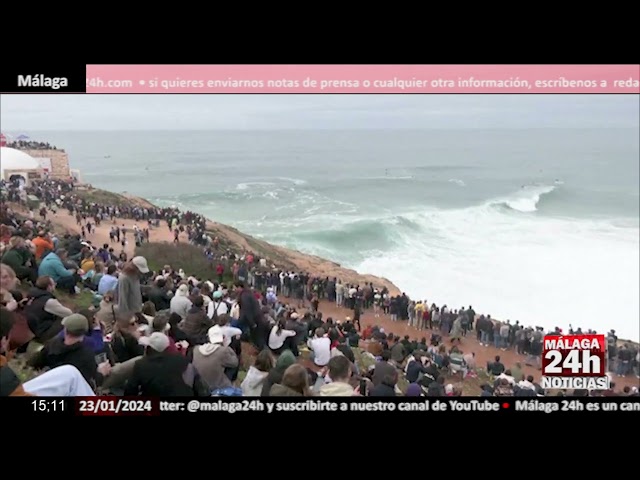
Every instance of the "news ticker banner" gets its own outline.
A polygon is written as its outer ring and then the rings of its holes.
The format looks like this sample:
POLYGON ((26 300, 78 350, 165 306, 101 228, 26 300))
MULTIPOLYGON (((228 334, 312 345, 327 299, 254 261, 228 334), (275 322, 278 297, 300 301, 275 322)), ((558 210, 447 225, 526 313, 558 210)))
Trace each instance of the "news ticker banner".
POLYGON ((603 412, 640 413, 640 397, 536 397, 471 398, 467 397, 419 398, 398 397, 394 398, 302 398, 298 399, 284 398, 229 398, 165 399, 134 397, 112 397, 47 398, 8 398, 4 400, 3 411, 18 415, 51 416, 132 416, 211 415, 277 415, 300 414, 402 414, 419 415, 442 414, 480 414, 501 415, 517 413, 592 413, 603 412))
POLYGON ((177 93, 200 94, 448 94, 456 93, 513 94, 589 94, 601 93, 640 94, 640 65, 87 65, 83 73, 77 68, 67 72, 63 67, 45 71, 34 65, 29 68, 12 67, 9 61, 0 75, 1 80, 0 91, 4 93, 69 92, 100 94, 156 94, 177 93))

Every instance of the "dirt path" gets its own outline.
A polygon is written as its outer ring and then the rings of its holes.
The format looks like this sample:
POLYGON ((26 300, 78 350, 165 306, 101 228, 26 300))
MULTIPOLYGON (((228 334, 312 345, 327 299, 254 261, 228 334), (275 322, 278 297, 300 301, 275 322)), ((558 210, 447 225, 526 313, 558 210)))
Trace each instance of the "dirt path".
MULTIPOLYGON (((111 227, 115 225, 109 221, 103 221, 101 225, 92 230, 92 233, 87 235, 86 239, 91 242, 96 247, 100 247, 104 244, 109 244, 117 254, 122 250, 121 244, 110 241, 109 234, 111 227)), ((56 227, 56 233, 80 233, 80 227, 76 223, 75 217, 70 215, 65 211, 58 211, 55 215, 49 212, 48 217, 56 227)), ((127 244, 124 249, 130 259, 135 253, 135 241, 133 240, 132 229, 137 224, 139 228, 147 228, 147 221, 137 222, 127 219, 116 219, 116 225, 122 228, 123 224, 128 230, 127 239, 127 244)), ((156 228, 150 229, 150 242, 173 242, 173 233, 169 231, 167 225, 156 228)), ((182 242, 187 240, 186 233, 182 233, 180 239, 182 242)))

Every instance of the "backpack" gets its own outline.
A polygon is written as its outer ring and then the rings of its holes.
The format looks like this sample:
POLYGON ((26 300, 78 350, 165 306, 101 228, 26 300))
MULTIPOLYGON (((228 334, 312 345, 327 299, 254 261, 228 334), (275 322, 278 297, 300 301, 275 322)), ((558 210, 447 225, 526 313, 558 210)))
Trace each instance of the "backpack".
MULTIPOLYGON (((215 323, 217 323, 218 317, 218 312, 217 312, 219 307, 222 303, 226 303, 227 302, 221 301, 217 302, 213 301, 214 303, 212 319, 215 323)), ((227 303, 227 310, 228 312, 230 310, 227 303)))

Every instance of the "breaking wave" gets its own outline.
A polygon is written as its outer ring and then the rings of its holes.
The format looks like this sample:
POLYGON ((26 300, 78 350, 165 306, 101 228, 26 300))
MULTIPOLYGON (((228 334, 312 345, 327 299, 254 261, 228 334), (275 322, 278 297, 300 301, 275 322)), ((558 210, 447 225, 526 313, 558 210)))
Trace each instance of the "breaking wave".
POLYGON ((551 193, 555 191, 558 185, 532 185, 530 186, 523 186, 520 191, 514 193, 506 197, 493 200, 489 202, 489 205, 505 207, 509 209, 525 213, 529 213, 537 211, 538 204, 543 196, 551 193))

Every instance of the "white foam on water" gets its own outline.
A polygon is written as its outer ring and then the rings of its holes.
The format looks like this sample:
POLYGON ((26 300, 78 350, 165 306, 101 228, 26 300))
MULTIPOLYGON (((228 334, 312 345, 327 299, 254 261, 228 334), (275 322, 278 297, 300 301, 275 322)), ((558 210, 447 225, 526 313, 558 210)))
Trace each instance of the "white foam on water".
POLYGON ((396 180, 410 180, 414 178, 412 175, 399 175, 395 176, 391 175, 386 175, 382 176, 379 176, 363 177, 363 179, 368 180, 391 180, 389 181, 396 180))
MULTIPOLYGON (((388 278, 414 298, 420 298, 457 308, 472 305, 478 312, 489 313, 496 318, 518 320, 524 324, 567 328, 569 324, 602 332, 614 328, 622 338, 638 340, 640 336, 638 292, 640 288, 639 274, 640 228, 634 219, 584 220, 546 217, 535 213, 541 198, 561 187, 556 185, 533 185, 475 207, 453 210, 422 209, 402 214, 390 212, 364 212, 353 205, 309 192, 291 199, 293 209, 262 219, 257 227, 255 220, 245 219, 234 222, 239 228, 300 250, 341 261, 344 266, 388 278), (372 223, 380 226, 370 234, 384 239, 392 246, 384 251, 349 252, 344 250, 344 242, 358 225, 369 229, 372 223), (327 239, 314 238, 313 232, 331 232, 342 238, 342 248, 327 239), (303 208, 304 214, 295 214, 303 208)), ((255 194, 274 199, 278 192, 261 190, 255 194)), ((275 213, 284 207, 275 203, 275 213)))
POLYGON ((271 182, 247 182, 245 183, 240 183, 236 185, 236 189, 239 190, 246 190, 256 186, 272 186, 275 184, 271 182))
POLYGON ((546 218, 499 210, 489 205, 449 211, 432 211, 404 216, 415 224, 415 232, 405 229, 397 229, 397 247, 385 252, 369 252, 366 259, 353 267, 359 271, 387 277, 413 298, 420 298, 457 308, 473 304, 476 311, 491 314, 494 318, 517 320, 524 324, 567 328, 569 324, 603 332, 614 328, 622 338, 638 340, 640 335, 638 292, 640 288, 639 274, 640 228, 620 228, 612 222, 546 218))
POLYGON ((278 193, 277 191, 268 191, 266 192, 265 192, 261 195, 265 198, 273 199, 277 199, 279 198, 278 193))
POLYGON ((277 177, 278 179, 283 181, 292 183, 296 185, 302 185, 307 184, 307 181, 302 179, 293 178, 287 177, 277 177))

